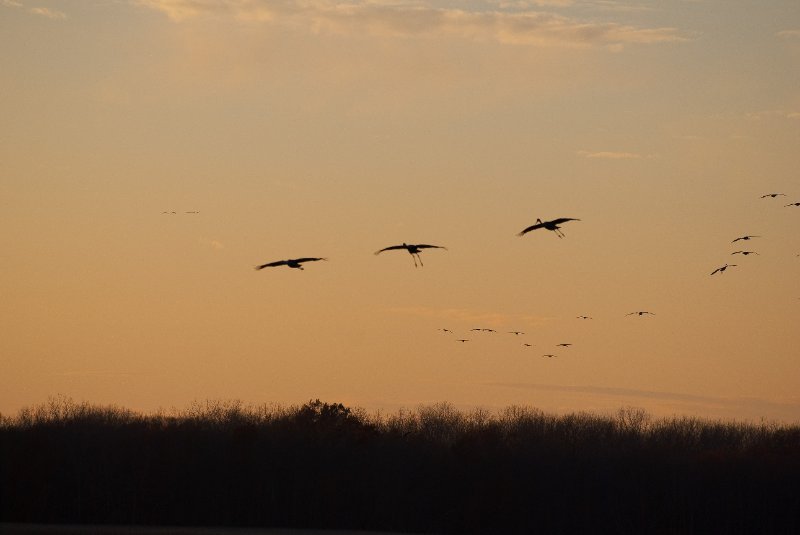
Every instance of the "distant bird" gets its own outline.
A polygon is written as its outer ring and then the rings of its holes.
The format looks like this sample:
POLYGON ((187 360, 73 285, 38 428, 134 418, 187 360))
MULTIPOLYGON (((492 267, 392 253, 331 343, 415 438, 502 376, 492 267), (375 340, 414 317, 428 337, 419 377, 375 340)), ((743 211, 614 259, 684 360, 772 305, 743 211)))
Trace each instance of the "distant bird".
POLYGON ((786 194, 782 193, 769 193, 771 194, 766 194, 761 196, 762 199, 768 197, 774 198, 778 196, 786 196, 786 194))
POLYGON ((197 214, 201 212, 198 211, 187 211, 183 213, 187 214, 197 214))
POLYGON ((752 251, 738 251, 731 253, 731 255, 740 254, 741 254, 745 256, 752 254, 760 255, 759 254, 759 253, 752 251))
POLYGON ((800 202, 796 202, 792 203, 785 205, 785 207, 795 206, 796 207, 800 206, 800 202))
POLYGON ((583 315, 585 316, 578 316, 577 319, 589 320, 593 318, 583 315))
POLYGON ((532 347, 532 344, 528 343, 523 343, 522 346, 528 347, 532 347))
POLYGON ((415 268, 417 264, 416 260, 419 259, 420 266, 424 266, 418 252, 422 249, 435 248, 447 249, 446 247, 434 245, 422 244, 410 244, 402 243, 404 244, 387 247, 373 253, 377 255, 385 251, 392 250, 398 250, 403 249, 407 250, 414 260, 415 268))
POLYGON ((549 221, 543 221, 537 217, 536 224, 528 227, 519 232, 517 236, 522 236, 531 231, 542 228, 555 232, 559 238, 565 237, 559 225, 569 221, 580 221, 580 219, 572 218, 560 218, 549 221))
POLYGON ((541 356, 544 356, 542 357, 552 358, 557 357, 557 355, 551 354, 545 354, 541 356))
POLYGON ((723 273, 727 268, 732 267, 737 267, 737 265, 731 264, 726 264, 721 267, 718 268, 711 273, 711 275, 712 275, 718 272, 723 273))
POLYGON ((470 331, 481 331, 484 329, 480 328, 474 328, 470 329, 470 331))
POLYGON ((174 211, 162 211, 162 214, 176 214, 176 212, 174 211))
POLYGON ((518 335, 525 334, 524 332, 516 331, 509 331, 510 334, 518 335))
POLYGON ((487 328, 483 328, 482 331, 486 332, 495 333, 496 331, 495 329, 487 328))
POLYGON ((296 259, 283 260, 264 264, 255 267, 256 270, 260 270, 269 267, 273 267, 285 265, 292 268, 303 270, 302 263, 314 261, 327 260, 326 258, 300 258, 296 259))
POLYGON ((460 339, 456 340, 456 341, 464 343, 464 342, 468 342, 470 340, 468 339, 460 339))
POLYGON ((451 333, 452 335, 452 331, 446 328, 443 328, 439 329, 439 330, 446 333, 451 333))
POLYGON ((568 347, 574 344, 568 343, 560 343, 556 345, 562 347, 568 347))
POLYGON ((762 237, 760 236, 750 235, 746 235, 741 237, 740 237, 733 240, 731 243, 734 243, 741 240, 747 241, 753 238, 762 237))
POLYGON ((647 311, 636 311, 632 312, 625 315, 637 315, 642 316, 646 314, 649 315, 655 315, 654 313, 647 311))

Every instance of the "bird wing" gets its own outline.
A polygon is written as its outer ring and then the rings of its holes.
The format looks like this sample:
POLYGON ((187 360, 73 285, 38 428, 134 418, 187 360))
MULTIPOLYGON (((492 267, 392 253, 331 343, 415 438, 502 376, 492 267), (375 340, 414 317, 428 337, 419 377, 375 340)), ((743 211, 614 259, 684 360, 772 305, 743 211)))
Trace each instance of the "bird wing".
POLYGON ((446 250, 447 248, 443 246, 432 245, 426 244, 418 244, 414 246, 418 249, 435 248, 441 248, 446 250))
POLYGON ((255 267, 256 270, 260 270, 267 267, 273 267, 278 266, 285 265, 289 262, 286 260, 283 260, 279 261, 263 264, 255 267))
POLYGON ((294 262, 300 263, 304 262, 315 261, 324 260, 328 260, 325 258, 319 258, 309 257, 307 258, 302 258, 294 259, 294 262))
POLYGON ((408 248, 404 245, 394 245, 396 246, 392 246, 384 248, 375 252, 374 254, 377 255, 381 253, 382 252, 390 250, 406 249, 408 248))
POLYGON ((522 236, 527 233, 534 230, 541 228, 543 228, 544 224, 545 223, 537 223, 535 224, 530 226, 524 229, 517 234, 518 236, 522 236))
POLYGON ((548 222, 548 223, 559 224, 564 223, 570 221, 580 221, 580 219, 572 218, 560 218, 553 220, 548 222))

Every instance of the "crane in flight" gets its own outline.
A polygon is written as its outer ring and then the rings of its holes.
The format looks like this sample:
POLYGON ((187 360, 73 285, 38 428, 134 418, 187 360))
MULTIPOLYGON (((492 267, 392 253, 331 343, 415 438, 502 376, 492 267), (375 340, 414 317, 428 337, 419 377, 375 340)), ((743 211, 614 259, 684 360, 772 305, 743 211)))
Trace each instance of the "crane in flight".
POLYGON ((557 357, 557 355, 551 354, 545 354, 541 356, 544 356, 542 357, 552 358, 557 357))
POLYGON ((468 339, 458 339, 455 341, 463 343, 471 341, 468 339))
POLYGON ((560 343, 555 346, 560 347, 568 347, 574 344, 568 343, 560 343))
POLYGON ((648 315, 655 315, 654 313, 647 311, 636 311, 632 312, 625 315, 637 315, 642 316, 647 314, 648 315))
POLYGON ((771 193, 760 196, 762 199, 768 197, 775 198, 778 196, 786 196, 786 194, 784 193, 771 193))
POLYGON ((738 265, 732 264, 726 264, 722 266, 713 271, 711 274, 712 275, 718 272, 723 273, 724 273, 727 268, 731 267, 735 267, 738 265))
POLYGON ((747 241, 751 239, 752 238, 757 238, 762 236, 750 235, 746 235, 732 240, 731 244, 741 240, 747 241))
POLYGON ((308 258, 303 258, 283 260, 263 264, 255 267, 256 270, 260 270, 269 267, 273 267, 285 265, 292 268, 303 270, 302 263, 314 261, 327 260, 326 258, 316 258, 306 257, 308 258))
POLYGON ((536 223, 524 229, 518 233, 518 236, 522 236, 531 231, 542 228, 555 232, 559 238, 563 238, 564 234, 560 229, 559 225, 569 221, 580 221, 580 219, 572 218, 560 218, 548 221, 543 221, 537 218, 536 223))
POLYGON ((800 207, 800 202, 796 202, 792 203, 785 205, 785 207, 792 207, 790 206, 800 207))
POLYGON ((518 331, 509 331, 510 334, 518 335, 525 334, 524 332, 518 331))
POLYGON ((447 248, 442 246, 423 244, 408 244, 404 243, 399 245, 390 246, 377 251, 373 254, 377 255, 385 251, 405 249, 413 257, 415 267, 417 267, 417 259, 419 259, 419 265, 423 266, 421 258, 419 255, 421 249, 438 248, 447 250, 447 248))
POLYGON ((588 320, 592 319, 592 318, 588 316, 582 315, 583 316, 578 316, 577 319, 588 320))
POLYGON ((754 254, 759 255, 759 253, 752 251, 736 251, 730 254, 732 255, 741 254, 744 256, 751 255, 749 254, 754 254))

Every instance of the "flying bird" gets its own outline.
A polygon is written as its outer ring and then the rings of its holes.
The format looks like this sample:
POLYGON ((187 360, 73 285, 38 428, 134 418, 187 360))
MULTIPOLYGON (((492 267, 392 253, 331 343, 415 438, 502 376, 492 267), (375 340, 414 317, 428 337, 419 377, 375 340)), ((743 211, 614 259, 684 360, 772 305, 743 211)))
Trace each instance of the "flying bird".
POLYGON ((556 345, 562 347, 568 347, 574 344, 568 343, 560 343, 556 345))
POLYGON ((733 240, 731 243, 734 243, 741 240, 747 241, 753 238, 761 237, 762 236, 750 235, 746 235, 741 237, 740 237, 733 240))
POLYGON ((578 316, 577 319, 589 320, 593 318, 590 317, 588 316, 583 315, 585 316, 578 316))
POLYGON ((544 356, 542 357, 552 358, 557 357, 557 355, 551 354, 545 354, 541 356, 544 356))
POLYGON ((637 315, 642 316, 646 314, 651 315, 655 315, 654 313, 647 311, 636 311, 632 312, 625 315, 637 315))
POLYGON ((778 196, 786 196, 786 194, 782 193, 769 193, 771 194, 766 194, 761 196, 762 199, 768 197, 774 198, 778 196))
POLYGON ((796 207, 800 206, 800 202, 796 202, 792 203, 785 205, 785 207, 795 206, 796 207))
POLYGON ((403 249, 407 250, 414 260, 415 268, 417 264, 416 260, 419 259, 420 266, 424 266, 419 255, 420 250, 423 249, 434 248, 447 249, 446 247, 434 245, 422 244, 410 244, 402 243, 404 244, 387 247, 377 251, 373 254, 377 255, 385 251, 392 250, 398 250, 403 249))
POLYGON ((525 334, 524 332, 516 331, 509 331, 510 334, 518 335, 525 334))
POLYGON ((718 268, 711 273, 711 275, 712 275, 718 272, 722 273, 729 267, 735 267, 738 265, 730 264, 726 264, 721 267, 718 268))
POLYGON ((559 238, 565 237, 559 225, 569 221, 580 221, 580 219, 572 218, 560 218, 549 221, 543 221, 537 217, 536 224, 528 227, 519 232, 517 236, 522 236, 531 231, 542 228, 555 232, 559 238))
POLYGON ((256 270, 260 270, 269 267, 273 267, 285 265, 292 268, 303 270, 302 263, 314 261, 327 260, 326 258, 300 258, 296 259, 292 259, 277 261, 260 265, 255 267, 256 270))
POLYGON ((528 347, 532 347, 532 344, 528 343, 523 343, 522 346, 528 347))
POLYGON ((468 339, 460 339, 456 340, 456 341, 464 343, 464 342, 468 342, 470 340, 468 339))
POLYGON ((731 253, 731 255, 740 254, 741 254, 745 256, 752 254, 760 255, 759 254, 759 253, 752 251, 738 251, 731 253))
POLYGON ((442 329, 438 329, 443 332, 450 333, 452 334, 452 331, 446 328, 440 328, 442 329))

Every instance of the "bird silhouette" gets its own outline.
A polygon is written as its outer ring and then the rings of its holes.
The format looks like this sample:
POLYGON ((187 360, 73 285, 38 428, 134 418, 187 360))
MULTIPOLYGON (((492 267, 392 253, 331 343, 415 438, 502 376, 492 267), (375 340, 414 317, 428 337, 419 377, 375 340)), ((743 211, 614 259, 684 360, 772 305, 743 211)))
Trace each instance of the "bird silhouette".
POLYGON ((532 347, 532 344, 528 343, 523 343, 522 346, 527 347, 532 347))
POLYGON ((451 333, 452 335, 452 331, 446 328, 443 328, 439 329, 439 330, 446 333, 451 333))
POLYGON ((589 320, 592 319, 591 317, 587 316, 578 316, 577 319, 589 320))
POLYGON ((757 238, 762 236, 750 235, 746 235, 732 240, 731 244, 741 240, 747 241, 751 239, 752 238, 757 238))
POLYGON ((464 343, 464 342, 468 342, 470 340, 468 339, 460 339, 456 340, 456 341, 464 343))
POLYGON ((718 272, 723 273, 729 267, 735 267, 738 265, 732 264, 726 264, 714 270, 711 274, 712 275, 718 272))
POLYGON ((545 354, 541 356, 544 356, 542 357, 552 358, 557 357, 557 355, 551 354, 545 354))
POLYGON ((796 207, 800 206, 800 202, 796 202, 792 203, 785 205, 785 207, 795 206, 796 207))
POLYGON ((752 251, 736 251, 730 254, 732 255, 741 254, 745 256, 752 254, 760 255, 759 254, 759 253, 752 251))
POLYGON ((303 270, 302 263, 314 261, 327 260, 326 258, 303 258, 283 260, 273 262, 260 265, 255 267, 256 270, 260 270, 269 267, 273 267, 285 265, 292 268, 303 270))
POLYGON ((632 312, 625 315, 637 315, 642 316, 647 314, 648 315, 655 315, 654 313, 647 311, 636 311, 632 312))
POLYGON ((548 221, 543 221, 537 217, 536 224, 528 227, 519 232, 517 236, 522 236, 531 231, 542 228, 555 232, 559 238, 565 237, 559 225, 569 221, 580 221, 580 219, 572 218, 560 218, 548 221))
POLYGON ((423 249, 434 248, 447 249, 446 247, 434 245, 422 244, 410 244, 402 243, 404 244, 387 247, 377 251, 373 254, 377 255, 385 251, 405 249, 413 257, 415 268, 417 264, 416 260, 419 259, 419 265, 423 266, 421 258, 419 255, 420 250, 423 249))
POLYGON ((771 194, 766 194, 761 196, 762 199, 768 197, 774 198, 778 196, 786 196, 786 194, 782 193, 769 193, 771 194))
POLYGON ((524 332, 516 331, 509 331, 510 334, 518 335, 525 334, 524 332))
POLYGON ((560 343, 555 346, 566 347, 568 347, 574 344, 569 343, 560 343))

